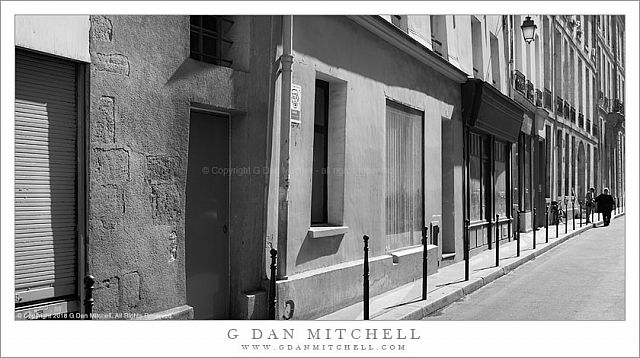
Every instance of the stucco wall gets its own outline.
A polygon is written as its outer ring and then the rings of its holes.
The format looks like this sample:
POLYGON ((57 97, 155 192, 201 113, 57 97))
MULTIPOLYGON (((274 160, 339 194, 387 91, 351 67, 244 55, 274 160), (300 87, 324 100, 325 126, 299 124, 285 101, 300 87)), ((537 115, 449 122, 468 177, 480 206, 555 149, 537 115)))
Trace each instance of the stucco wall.
MULTIPOLYGON (((250 67, 250 72, 207 64, 189 58, 189 16, 91 16, 90 114, 89 221, 88 260, 89 272, 97 278, 94 312, 124 312, 151 313, 185 305, 185 192, 188 150, 190 105, 194 104, 230 113, 230 136, 231 168, 264 167, 266 163, 266 129, 271 118, 269 114, 270 72, 270 17, 238 17, 235 26, 245 30, 235 34, 241 56, 238 67, 250 67)), ((230 177, 231 304, 232 316, 237 317, 248 308, 239 307, 243 292, 260 289, 264 273, 262 263, 264 252, 263 235, 266 177, 260 173, 255 175, 235 175, 230 177)))
POLYGON ((300 16, 294 18, 294 50, 293 83, 302 86, 302 124, 292 126, 291 155, 290 216, 288 242, 287 275, 293 275, 310 270, 334 265, 360 259, 362 255, 362 235, 370 235, 371 257, 385 255, 385 178, 383 166, 385 155, 385 129, 386 97, 424 111, 425 123, 425 222, 439 220, 442 210, 441 122, 459 117, 460 89, 458 85, 385 42, 345 17, 319 16, 300 16), (314 97, 314 86, 317 72, 347 83, 346 106, 346 126, 344 196, 344 224, 350 228, 346 235, 323 239, 312 239, 307 236, 310 224, 314 97))
POLYGON ((78 61, 86 62, 90 62, 89 49, 89 15, 15 15, 15 45, 26 48, 63 57, 78 61))

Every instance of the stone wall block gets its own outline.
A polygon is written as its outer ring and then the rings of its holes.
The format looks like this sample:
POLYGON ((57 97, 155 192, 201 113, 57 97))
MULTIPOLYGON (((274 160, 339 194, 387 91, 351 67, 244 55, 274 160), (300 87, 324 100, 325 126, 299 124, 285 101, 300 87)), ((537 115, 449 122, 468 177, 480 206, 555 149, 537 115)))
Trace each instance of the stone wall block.
POLYGON ((122 298, 122 302, 123 307, 132 308, 136 307, 140 300, 140 276, 138 272, 132 272, 125 274, 122 278, 121 282, 122 298))
POLYGON ((115 143, 115 98, 108 96, 103 96, 99 98, 98 107, 98 112, 96 116, 92 116, 92 118, 96 118, 92 124, 92 140, 98 143, 111 144, 115 143))
POLYGON ((169 225, 174 225, 182 216, 180 196, 177 186, 173 184, 151 184, 151 203, 152 215, 154 224, 169 225))
POLYGON ((129 76, 130 72, 130 65, 128 57, 124 55, 120 54, 113 54, 93 53, 92 56, 92 63, 94 67, 97 71, 109 72, 122 75, 129 76))
POLYGON ((126 149, 122 148, 107 149, 95 148, 91 160, 92 161, 91 166, 94 172, 94 179, 103 184, 113 184, 130 180, 130 157, 129 153, 126 149))
POLYGON ((113 37, 113 28, 111 20, 105 16, 99 15, 89 17, 91 24, 90 31, 90 36, 92 41, 111 42, 113 37))
POLYGON ((93 292, 94 304, 93 311, 96 313, 114 313, 118 312, 119 300, 119 281, 118 277, 112 277, 97 284, 97 286, 93 292))
POLYGON ((180 159, 176 156, 169 156, 162 155, 158 156, 147 156, 147 176, 151 184, 166 183, 176 182, 177 173, 180 169, 180 159))

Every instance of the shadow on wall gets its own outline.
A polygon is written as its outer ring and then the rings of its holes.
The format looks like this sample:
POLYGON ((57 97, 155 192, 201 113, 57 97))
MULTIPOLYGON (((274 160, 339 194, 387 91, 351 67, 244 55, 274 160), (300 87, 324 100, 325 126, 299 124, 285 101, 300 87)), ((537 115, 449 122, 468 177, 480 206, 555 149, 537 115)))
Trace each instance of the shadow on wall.
POLYGON ((319 258, 336 254, 344 237, 344 234, 323 238, 319 240, 311 238, 310 232, 309 234, 308 232, 298 252, 298 255, 296 259, 296 265, 300 265, 319 258))
POLYGON ((170 86, 185 80, 191 80, 195 77, 197 77, 201 74, 203 76, 207 76, 207 74, 213 73, 217 70, 222 69, 230 72, 234 71, 230 68, 225 67, 212 65, 201 61, 197 61, 190 58, 186 58, 180 66, 176 70, 171 76, 168 80, 165 85, 170 86))

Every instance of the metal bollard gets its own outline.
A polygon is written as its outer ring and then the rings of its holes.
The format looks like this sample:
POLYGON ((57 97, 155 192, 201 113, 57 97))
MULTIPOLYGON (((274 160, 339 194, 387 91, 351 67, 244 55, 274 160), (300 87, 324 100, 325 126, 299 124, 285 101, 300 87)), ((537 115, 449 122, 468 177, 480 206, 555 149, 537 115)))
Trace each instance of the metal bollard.
POLYGON ((470 247, 469 236, 469 232, 470 220, 466 218, 465 223, 465 231, 463 236, 464 238, 464 250, 465 272, 465 281, 469 280, 470 263, 469 256, 470 247))
MULTIPOLYGON (((493 244, 491 238, 491 234, 489 234, 489 239, 487 243, 488 245, 487 249, 490 250, 493 248, 493 244)), ((492 221, 489 219, 487 223, 488 226, 487 229, 488 232, 491 233, 493 228, 492 227, 492 221)))
POLYGON ((84 279, 85 293, 84 308, 85 314, 84 318, 90 320, 92 319, 92 311, 94 303, 93 295, 93 291, 95 282, 95 278, 91 275, 87 275, 84 279))
POLYGON ((427 228, 423 227, 422 239, 423 249, 423 266, 422 289, 422 300, 426 300, 427 294, 427 274, 428 270, 427 261, 427 228))
POLYGON ((559 207, 559 202, 558 205, 555 210, 556 210, 554 216, 555 214, 555 219, 556 235, 556 239, 558 238, 559 232, 559 222, 560 218, 559 207))
POLYGON ((277 253, 278 255, 277 249, 271 248, 270 253, 271 257, 270 272, 270 277, 269 300, 269 306, 268 311, 269 315, 269 319, 276 320, 276 312, 277 302, 276 287, 277 265, 277 253))
POLYGON ((363 302, 364 306, 363 319, 365 320, 369 320, 369 268, 368 249, 368 245, 369 237, 366 235, 363 236, 364 244, 364 271, 363 275, 364 279, 363 282, 363 302))
POLYGON ((537 229, 536 220, 536 208, 533 208, 533 223, 532 227, 533 231, 533 249, 536 249, 536 233, 537 229))
POLYGON ((548 243, 549 237, 549 229, 548 225, 549 215, 549 206, 547 205, 545 205, 545 243, 548 243))
POLYGON ((511 242, 511 226, 513 219, 512 217, 508 217, 507 228, 507 236, 508 242, 511 242))
POLYGON ((579 219, 580 227, 581 229, 583 225, 582 212, 582 202, 579 202, 579 219))
POLYGON ((573 199, 572 202, 572 230, 575 230, 575 204, 574 206, 575 201, 573 199))
POLYGON ((496 241, 495 245, 496 257, 496 267, 499 267, 499 257, 500 259, 499 252, 499 239, 500 241, 499 232, 499 223, 498 225, 499 219, 499 215, 496 215, 496 235, 495 239, 496 241))
POLYGON ((565 234, 567 234, 568 230, 568 210, 565 210, 565 234))
POLYGON ((519 229, 520 223, 520 219, 519 212, 516 218, 517 224, 517 226, 515 232, 515 233, 517 236, 516 240, 517 240, 516 244, 517 248, 517 255, 519 258, 520 254, 520 233, 519 229))

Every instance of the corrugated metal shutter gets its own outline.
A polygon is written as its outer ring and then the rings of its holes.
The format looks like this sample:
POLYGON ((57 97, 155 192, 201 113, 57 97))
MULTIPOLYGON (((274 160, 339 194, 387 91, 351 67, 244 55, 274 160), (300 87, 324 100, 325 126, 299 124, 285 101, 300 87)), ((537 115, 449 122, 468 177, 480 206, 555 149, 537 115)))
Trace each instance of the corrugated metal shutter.
POLYGON ((77 136, 76 69, 75 63, 22 50, 16 50, 15 151, 15 278, 16 304, 76 294, 77 258, 77 136))

